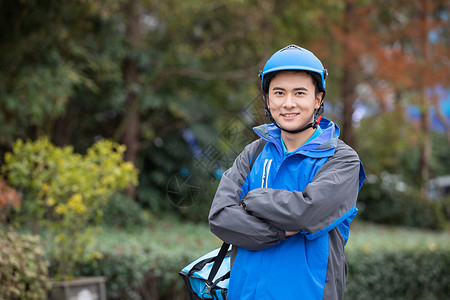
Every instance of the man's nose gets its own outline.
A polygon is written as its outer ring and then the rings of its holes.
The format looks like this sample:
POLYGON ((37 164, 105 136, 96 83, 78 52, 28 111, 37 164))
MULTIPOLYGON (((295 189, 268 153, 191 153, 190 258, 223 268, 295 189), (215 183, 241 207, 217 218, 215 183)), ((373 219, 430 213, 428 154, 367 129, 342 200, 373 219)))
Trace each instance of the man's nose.
POLYGON ((285 100, 283 104, 283 106, 288 108, 293 107, 295 106, 295 102, 294 98, 292 94, 287 94, 285 98, 285 100))

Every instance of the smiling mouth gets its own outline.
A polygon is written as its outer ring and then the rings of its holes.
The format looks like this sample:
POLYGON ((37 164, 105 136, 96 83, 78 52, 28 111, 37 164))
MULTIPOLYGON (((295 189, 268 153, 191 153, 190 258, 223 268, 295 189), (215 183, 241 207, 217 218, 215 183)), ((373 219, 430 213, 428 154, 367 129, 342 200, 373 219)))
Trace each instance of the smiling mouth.
POLYGON ((299 115, 299 113, 289 113, 285 114, 280 114, 285 118, 293 118, 299 115))

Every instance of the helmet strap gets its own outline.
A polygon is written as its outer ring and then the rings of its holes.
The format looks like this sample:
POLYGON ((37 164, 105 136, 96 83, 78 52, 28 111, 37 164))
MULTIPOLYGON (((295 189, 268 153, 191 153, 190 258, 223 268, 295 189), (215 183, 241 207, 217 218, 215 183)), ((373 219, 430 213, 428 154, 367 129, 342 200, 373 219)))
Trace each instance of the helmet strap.
POLYGON ((322 118, 321 115, 323 114, 324 110, 323 97, 322 99, 319 108, 315 110, 314 117, 314 123, 313 128, 315 128, 319 125, 322 118))

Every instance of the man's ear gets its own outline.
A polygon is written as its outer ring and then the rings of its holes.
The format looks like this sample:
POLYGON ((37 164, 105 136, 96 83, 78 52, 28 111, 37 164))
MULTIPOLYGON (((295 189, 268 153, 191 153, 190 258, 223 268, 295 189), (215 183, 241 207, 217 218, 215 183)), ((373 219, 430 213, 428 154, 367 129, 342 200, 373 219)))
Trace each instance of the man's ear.
POLYGON ((322 101, 323 96, 323 92, 318 92, 320 93, 317 93, 315 104, 314 108, 315 106, 315 110, 316 109, 320 108, 322 101))

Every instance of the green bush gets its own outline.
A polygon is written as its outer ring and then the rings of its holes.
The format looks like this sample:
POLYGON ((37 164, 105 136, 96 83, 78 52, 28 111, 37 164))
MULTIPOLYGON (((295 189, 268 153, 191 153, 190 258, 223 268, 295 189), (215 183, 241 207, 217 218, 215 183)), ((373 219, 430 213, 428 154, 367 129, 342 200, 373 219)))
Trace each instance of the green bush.
MULTIPOLYGON (((172 221, 155 221, 146 228, 130 232, 111 230, 99 236, 95 246, 102 256, 94 265, 90 263, 80 264, 78 268, 79 275, 105 276, 108 299, 137 299, 141 300, 152 299, 187 299, 187 290, 178 274, 183 267, 203 254, 220 246, 221 242, 210 233, 208 226, 170 220, 172 221)), ((449 293, 450 280, 446 274, 450 268, 450 252, 448 248, 449 234, 444 232, 436 232, 395 227, 379 226, 356 222, 347 249, 347 259, 349 270, 345 299, 433 299, 442 298, 449 293)))
POLYGON ((110 228, 132 229, 138 227, 144 226, 149 223, 150 214, 143 210, 139 204, 135 201, 125 194, 121 193, 117 193, 110 198, 106 206, 103 211, 103 220, 105 225, 110 228))
POLYGON ((155 221, 146 227, 132 231, 114 230, 105 231, 98 237, 94 249, 102 254, 102 258, 96 260, 94 264, 88 262, 79 264, 77 268, 79 276, 103 276, 107 277, 106 286, 108 299, 112 300, 117 299, 157 299, 155 295, 158 295, 159 299, 173 299, 173 295, 180 294, 185 295, 184 284, 178 274, 181 268, 208 251, 221 246, 220 241, 211 235, 208 226, 189 223, 183 223, 173 220, 155 221))
MULTIPOLYGON (((450 265, 450 251, 440 249, 435 251, 417 250, 403 250, 396 252, 384 251, 376 252, 352 251, 346 256, 349 267, 345 299, 440 299, 449 294, 450 279, 447 275, 450 265)), ((109 299, 154 299, 145 297, 145 293, 157 293, 158 299, 187 299, 187 291, 184 283, 178 275, 180 269, 204 253, 183 248, 152 252, 148 249, 131 247, 129 250, 117 249, 103 253, 103 258, 97 262, 96 266, 89 264, 79 267, 80 275, 97 275, 106 276, 107 295, 109 299)))
MULTIPOLYGON (((345 295, 345 299, 378 299, 382 300, 391 299, 443 299, 450 291, 450 279, 447 275, 450 265, 450 252, 442 250, 436 251, 414 251, 355 253, 348 255, 349 272, 345 295)), ((146 253, 138 251, 133 255, 126 253, 104 254, 97 267, 88 264, 79 269, 86 275, 96 275, 107 276, 107 293, 109 299, 155 299, 144 297, 146 293, 156 291, 158 299, 187 299, 187 290, 178 274, 181 268, 200 256, 200 254, 184 250, 178 251, 168 251, 164 253, 146 253)))
POLYGON ((132 163, 123 161, 123 157, 126 147, 108 140, 100 140, 90 147, 85 155, 74 152, 72 146, 58 147, 54 145, 45 137, 41 137, 34 141, 28 141, 17 140, 13 146, 12 151, 5 154, 5 163, 2 168, 11 186, 21 190, 24 196, 22 216, 25 220, 34 220, 33 229, 44 228, 48 234, 47 242, 54 244, 50 249, 53 263, 50 271, 52 276, 57 279, 65 279, 73 276, 72 272, 77 261, 97 257, 100 253, 93 251, 87 251, 99 229, 96 225, 101 221, 103 209, 111 195, 126 188, 131 184, 136 185, 138 172, 132 163))
POLYGON ((353 251, 347 254, 347 259, 349 267, 349 274, 347 280, 347 285, 345 295, 345 299, 370 299, 374 300, 405 299, 445 299, 450 293, 450 278, 447 273, 450 268, 450 251, 441 249, 432 251, 421 251, 375 252, 353 251))
POLYGON ((107 280, 106 284, 108 299, 112 300, 117 299, 154 299, 154 297, 144 297, 147 294, 157 295, 158 299, 164 298, 171 299, 177 294, 186 294, 184 283, 178 273, 184 265, 186 265, 204 253, 195 253, 181 249, 177 250, 169 250, 162 252, 150 252, 144 248, 135 248, 126 250, 114 249, 116 250, 102 252, 102 258, 97 260, 95 264, 89 263, 79 265, 79 276, 105 276, 107 280))
POLYGON ((77 276, 102 276, 106 277, 106 281, 107 295, 109 300, 118 299, 136 299, 132 297, 141 287, 145 273, 149 270, 149 263, 143 250, 135 248, 135 250, 127 251, 119 247, 109 250, 104 249, 102 252, 102 258, 94 262, 90 261, 86 262, 81 262, 77 267, 77 276))
POLYGON ((143 248, 136 249, 126 251, 115 249, 116 250, 102 252, 102 258, 96 261, 96 263, 89 262, 78 266, 79 276, 105 276, 108 299, 112 300, 117 299, 155 299, 155 297, 146 297, 145 295, 149 294, 156 295, 160 299, 172 299, 177 295, 187 295, 184 283, 178 273, 183 267, 204 253, 190 251, 185 249, 169 250, 162 252, 150 252, 143 248))
POLYGON ((395 178, 385 178, 384 180, 377 178, 378 179, 366 183, 362 189, 358 198, 358 207, 360 211, 357 217, 370 222, 382 224, 398 225, 412 227, 425 228, 439 230, 448 228, 449 224, 449 217, 446 212, 449 211, 450 204, 448 199, 440 201, 433 201, 421 195, 419 191, 411 190, 401 185, 404 183, 395 182, 395 178))
POLYGON ((193 166, 190 168, 182 168, 178 170, 167 172, 163 172, 158 169, 152 170, 149 175, 142 172, 140 179, 140 183, 137 189, 137 199, 141 206, 148 209, 159 216, 164 215, 176 216, 181 219, 194 222, 202 222, 207 219, 213 198, 218 186, 219 180, 210 173, 202 170, 200 166, 193 166))
POLYGON ((24 235, 15 232, 9 229, 0 229, 0 299, 19 300, 23 300, 46 299, 47 291, 50 287, 50 283, 47 276, 48 272, 47 270, 48 264, 44 256, 44 250, 40 245, 38 236, 24 235))

